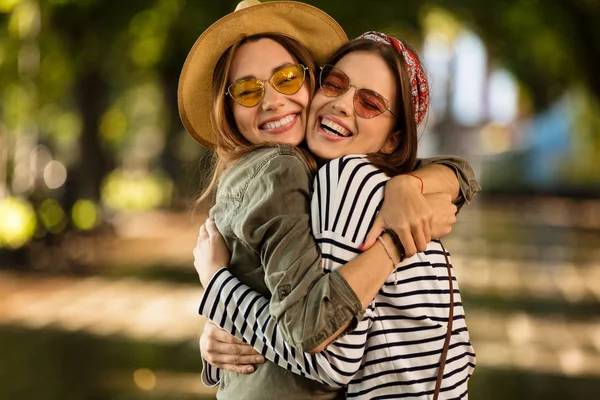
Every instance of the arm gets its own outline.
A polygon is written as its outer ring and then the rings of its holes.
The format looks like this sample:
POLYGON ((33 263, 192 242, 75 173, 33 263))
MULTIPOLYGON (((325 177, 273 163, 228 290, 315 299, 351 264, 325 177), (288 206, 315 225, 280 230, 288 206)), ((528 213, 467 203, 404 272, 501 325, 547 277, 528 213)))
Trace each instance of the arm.
POLYGON ((364 243, 363 248, 367 249, 375 243, 376 238, 385 228, 389 228, 397 233, 405 249, 406 256, 410 257, 418 251, 424 251, 432 237, 439 238, 451 231, 451 227, 455 220, 448 212, 456 213, 465 202, 469 203, 481 189, 474 176, 473 171, 466 160, 458 157, 449 156, 423 159, 418 160, 412 175, 400 175, 392 178, 386 186, 385 199, 380 213, 364 243), (445 207, 433 211, 423 194, 442 193, 448 195, 457 207, 454 211, 445 207), (443 218, 433 218, 441 213, 446 213, 443 218), (451 222, 440 226, 440 221, 451 222))
MULTIPOLYGON (((218 323, 240 339, 252 344, 272 361, 295 372, 335 386, 341 386, 348 383, 360 366, 367 332, 371 322, 370 318, 362 320, 356 330, 341 341, 340 348, 333 348, 323 354, 315 355, 300 352, 289 346, 277 332, 278 328, 276 321, 272 318, 267 309, 268 299, 240 282, 225 269, 219 270, 230 262, 230 253, 223 238, 212 219, 208 219, 201 227, 196 247, 193 252, 194 256, 194 265, 206 288, 200 308, 200 313, 218 323), (218 270, 214 280, 205 281, 207 271, 218 270), (252 328, 248 330, 248 316, 254 316, 256 320, 252 328), (224 278, 219 278, 220 274, 225 274, 224 278)), ((254 371, 253 363, 264 362, 263 358, 250 347, 216 326, 210 319, 206 324, 200 342, 201 352, 204 364, 202 379, 205 386, 215 386, 220 380, 220 368, 239 373, 250 373, 254 371)))
MULTIPOLYGON (((225 270, 221 270, 211 282, 205 285, 207 289, 199 311, 228 331, 246 340, 269 359, 297 373, 306 374, 317 379, 321 379, 330 384, 343 384, 348 382, 359 368, 366 340, 366 335, 372 320, 367 318, 359 323, 354 332, 341 339, 323 353, 315 356, 298 353, 284 341, 277 324, 268 312, 267 305, 268 301, 240 282, 225 270)), ((358 257, 364 263, 370 266, 370 273, 365 274, 365 269, 353 260, 339 269, 342 274, 358 292, 369 300, 360 301, 365 309, 392 270, 393 264, 379 243, 373 249, 358 257), (377 271, 384 271, 379 277, 377 271)), ((359 206, 367 211, 362 220, 362 236, 350 241, 334 230, 341 230, 346 217, 342 218, 336 226, 332 217, 332 230, 326 234, 335 241, 354 251, 350 258, 359 253, 358 246, 366 232, 367 224, 374 218, 386 179, 382 177, 363 188, 365 192, 379 190, 379 198, 364 197, 362 201, 367 202, 359 206)), ((321 180, 332 183, 325 191, 329 199, 324 199, 323 204, 328 204, 334 213, 340 206, 341 193, 347 193, 346 204, 355 204, 356 193, 336 184, 337 177, 334 172, 331 177, 321 180)), ((320 351, 348 326, 347 322, 335 333, 313 348, 311 352, 320 351)), ((199 266, 208 264, 202 260, 210 255, 206 250, 194 250, 195 264, 199 266)), ((227 263, 228 257, 214 263, 217 269, 227 263)), ((393 250, 393 244, 390 238, 386 237, 388 247, 393 250)), ((347 233, 350 237, 356 229, 350 228, 347 233)), ((324 226, 315 230, 320 233, 328 227, 324 226)), ((215 225, 207 224, 209 228, 215 225)), ((321 190, 317 184, 317 191, 321 190)))
POLYGON ((424 194, 437 193, 446 193, 451 195, 453 201, 457 206, 459 210, 465 203, 469 204, 477 194, 481 191, 481 187, 475 177, 474 171, 466 159, 454 156, 440 156, 430 158, 418 159, 413 172, 416 175, 424 179, 425 189, 424 194))
POLYGON ((320 252, 311 234, 309 218, 310 180, 306 166, 300 158, 291 154, 282 154, 266 162, 258 177, 249 183, 238 212, 242 216, 232 225, 233 233, 247 246, 259 252, 265 272, 265 282, 272 295, 269 305, 269 311, 279 324, 282 337, 294 347, 305 350, 314 349, 339 330, 343 330, 353 321, 359 320, 363 309, 373 298, 389 274, 391 267, 389 259, 381 247, 375 247, 372 253, 358 257, 342 269, 327 273, 322 270, 320 252))
POLYGON ((318 354, 303 352, 287 343, 280 333, 280 325, 269 313, 269 300, 242 283, 225 268, 221 268, 215 275, 207 287, 200 309, 201 314, 211 319, 225 330, 251 345, 267 359, 292 372, 332 386, 339 387, 347 384, 358 370, 362 361, 367 333, 370 323, 370 318, 361 320, 355 330, 342 338, 340 347, 333 346, 318 354))

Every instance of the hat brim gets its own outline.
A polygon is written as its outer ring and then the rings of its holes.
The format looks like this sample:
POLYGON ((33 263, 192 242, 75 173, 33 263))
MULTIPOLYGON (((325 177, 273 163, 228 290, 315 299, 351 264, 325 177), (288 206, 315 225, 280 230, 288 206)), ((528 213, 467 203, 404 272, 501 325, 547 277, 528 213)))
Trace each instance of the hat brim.
POLYGON ((201 144, 212 149, 216 142, 215 133, 211 126, 210 117, 212 106, 211 92, 213 75, 217 62, 221 56, 242 34, 249 35, 268 32, 275 32, 287 35, 299 41, 313 56, 319 64, 323 64, 332 52, 348 41, 346 33, 334 19, 320 9, 303 3, 293 2, 270 2, 248 7, 229 14, 212 24, 197 40, 186 58, 179 81, 178 92, 178 104, 180 116, 184 126, 190 135, 201 144))

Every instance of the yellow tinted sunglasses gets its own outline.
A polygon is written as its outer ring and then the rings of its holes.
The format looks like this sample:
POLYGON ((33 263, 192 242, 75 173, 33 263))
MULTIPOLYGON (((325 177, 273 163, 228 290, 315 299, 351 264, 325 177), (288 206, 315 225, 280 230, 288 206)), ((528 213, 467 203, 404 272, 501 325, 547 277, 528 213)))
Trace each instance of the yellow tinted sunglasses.
POLYGON ((232 99, 242 106, 247 107, 254 107, 260 103, 265 94, 265 82, 269 82, 274 89, 285 95, 292 95, 298 92, 301 88, 305 80, 305 73, 308 68, 300 64, 281 67, 276 70, 270 78, 265 80, 253 79, 244 79, 236 81, 227 88, 226 95, 230 95, 232 99))

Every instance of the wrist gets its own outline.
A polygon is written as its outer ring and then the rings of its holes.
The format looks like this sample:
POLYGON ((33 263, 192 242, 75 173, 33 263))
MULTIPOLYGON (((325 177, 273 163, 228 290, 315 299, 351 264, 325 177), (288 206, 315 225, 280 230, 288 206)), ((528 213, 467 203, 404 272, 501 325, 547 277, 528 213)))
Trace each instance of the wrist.
POLYGON ((201 283, 204 288, 207 288, 221 269, 227 268, 227 266, 220 266, 220 267, 209 270, 199 276, 200 280, 201 283))
POLYGON ((417 175, 410 173, 405 173, 404 176, 413 178, 413 184, 415 180, 416 181, 418 182, 419 188, 421 194, 424 194, 424 190, 425 188, 423 179, 417 175))
POLYGON ((421 179, 415 175, 411 174, 404 174, 393 177, 390 181, 391 187, 403 192, 417 192, 423 195, 423 183, 421 179))
POLYGON ((394 266, 402 261, 401 256, 397 247, 396 246, 394 241, 392 237, 389 233, 384 231, 377 239, 381 244, 387 256, 391 262, 394 266))

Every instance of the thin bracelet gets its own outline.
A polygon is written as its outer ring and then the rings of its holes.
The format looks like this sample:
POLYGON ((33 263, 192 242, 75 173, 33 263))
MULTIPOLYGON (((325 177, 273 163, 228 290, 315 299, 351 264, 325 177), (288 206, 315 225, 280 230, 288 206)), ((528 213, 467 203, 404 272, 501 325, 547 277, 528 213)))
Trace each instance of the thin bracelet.
POLYGON ((422 179, 418 176, 414 174, 410 173, 407 173, 403 175, 406 175, 411 176, 419 180, 421 184, 421 194, 424 194, 424 183, 422 179))
POLYGON ((388 247, 380 235, 379 237, 378 235, 377 239, 382 245, 389 259, 392 261, 394 270, 394 285, 397 285, 397 280, 398 282, 397 275, 397 268, 396 264, 388 247))

